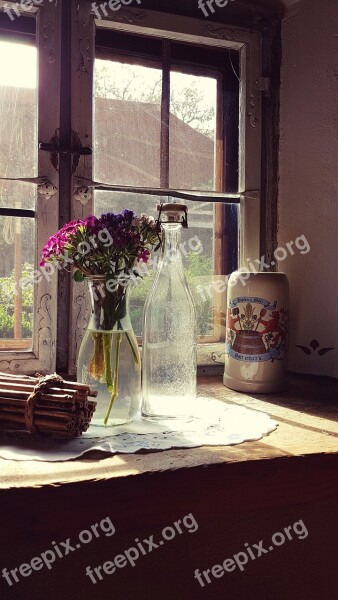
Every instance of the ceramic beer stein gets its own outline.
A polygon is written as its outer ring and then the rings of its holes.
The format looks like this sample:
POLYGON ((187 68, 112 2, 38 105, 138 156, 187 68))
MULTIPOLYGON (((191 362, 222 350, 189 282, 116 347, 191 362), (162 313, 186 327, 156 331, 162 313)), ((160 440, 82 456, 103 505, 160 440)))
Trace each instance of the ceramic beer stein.
POLYGON ((289 287, 287 277, 284 273, 266 273, 242 272, 238 271, 232 274, 228 283, 225 364, 224 381, 225 386, 237 391, 259 393, 272 393, 284 390, 288 382, 288 329, 289 287))

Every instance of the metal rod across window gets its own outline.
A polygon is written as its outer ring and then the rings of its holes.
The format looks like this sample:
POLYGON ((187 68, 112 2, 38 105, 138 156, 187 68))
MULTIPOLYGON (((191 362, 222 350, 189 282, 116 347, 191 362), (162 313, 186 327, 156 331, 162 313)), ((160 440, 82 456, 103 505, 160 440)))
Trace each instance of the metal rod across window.
POLYGON ((207 192, 186 190, 179 190, 167 188, 152 188, 129 186, 112 185, 96 182, 94 182, 84 178, 78 178, 77 185, 86 185, 90 187, 94 187, 96 191, 105 191, 140 194, 158 196, 169 196, 175 198, 193 201, 199 201, 234 204, 240 204, 240 201, 243 194, 235 193, 234 194, 228 193, 207 192))
POLYGON ((0 208, 0 216, 11 217, 19 217, 32 218, 34 219, 36 215, 34 210, 29 210, 21 209, 5 208, 0 208))

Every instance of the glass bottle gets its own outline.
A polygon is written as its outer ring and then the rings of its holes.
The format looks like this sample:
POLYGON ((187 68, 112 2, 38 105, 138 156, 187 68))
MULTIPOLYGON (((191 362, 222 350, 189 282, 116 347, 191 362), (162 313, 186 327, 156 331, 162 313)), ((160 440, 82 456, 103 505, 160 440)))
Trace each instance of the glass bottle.
POLYGON ((92 310, 88 327, 80 347, 77 364, 77 377, 78 381, 89 385, 92 390, 98 392, 97 407, 90 425, 103 426, 112 426, 124 424, 132 421, 139 408, 141 400, 141 361, 137 341, 131 323, 129 309, 129 281, 124 285, 114 284, 114 279, 107 282, 105 276, 93 276, 87 278, 90 293, 92 310))
POLYGON ((148 420, 187 419, 193 415, 196 392, 196 318, 193 300, 185 275, 181 251, 181 241, 182 223, 186 224, 187 206, 177 204, 165 204, 159 207, 163 242, 161 255, 152 288, 146 302, 144 313, 142 372, 143 401, 142 406, 142 417, 148 420))

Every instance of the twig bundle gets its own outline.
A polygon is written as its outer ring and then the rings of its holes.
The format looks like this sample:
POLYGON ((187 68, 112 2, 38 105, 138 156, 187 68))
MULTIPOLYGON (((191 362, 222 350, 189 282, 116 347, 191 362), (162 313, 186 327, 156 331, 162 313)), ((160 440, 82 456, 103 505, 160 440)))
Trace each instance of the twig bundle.
POLYGON ((97 393, 91 391, 89 387, 85 385, 66 381, 56 374, 42 377, 19 376, 0 372, 0 430, 21 430, 28 431, 33 434, 48 435, 71 438, 81 436, 88 428, 96 408, 96 402, 88 399, 96 397, 97 393))

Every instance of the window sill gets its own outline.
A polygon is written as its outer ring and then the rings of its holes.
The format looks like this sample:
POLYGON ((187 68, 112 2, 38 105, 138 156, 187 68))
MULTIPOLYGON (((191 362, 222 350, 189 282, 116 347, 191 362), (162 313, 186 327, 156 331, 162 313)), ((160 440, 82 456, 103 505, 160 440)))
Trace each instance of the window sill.
POLYGON ((236 446, 196 448, 192 449, 172 450, 156 453, 116 456, 104 459, 93 456, 84 460, 64 463, 50 463, 0 461, 1 480, 0 485, 2 489, 40 486, 123 478, 151 473, 217 465, 226 465, 251 461, 268 461, 288 457, 303 457, 307 455, 317 455, 338 454, 338 381, 316 377, 292 375, 289 390, 280 394, 272 395, 250 395, 234 392, 222 386, 221 377, 199 377, 199 390, 202 395, 209 395, 228 403, 242 405, 266 412, 279 423, 278 430, 256 442, 247 442, 236 446))

